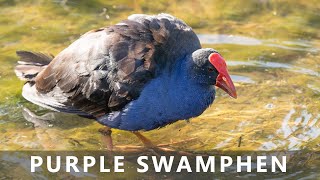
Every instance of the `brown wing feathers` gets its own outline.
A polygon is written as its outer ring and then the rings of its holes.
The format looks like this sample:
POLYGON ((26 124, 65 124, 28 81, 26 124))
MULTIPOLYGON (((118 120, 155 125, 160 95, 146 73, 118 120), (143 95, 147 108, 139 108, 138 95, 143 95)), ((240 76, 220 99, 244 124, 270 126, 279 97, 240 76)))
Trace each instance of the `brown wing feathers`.
MULTIPOLYGON (((46 93, 60 89, 68 99, 67 104, 97 117, 107 113, 111 111, 120 109, 132 100, 138 98, 145 84, 157 75, 157 71, 169 61, 174 61, 176 57, 170 55, 171 51, 175 56, 183 56, 186 54, 180 54, 173 49, 174 44, 169 44, 178 41, 170 38, 182 38, 177 36, 183 33, 183 28, 190 28, 182 22, 170 19, 145 16, 147 18, 141 18, 126 20, 116 25, 106 28, 102 28, 96 31, 91 31, 85 34, 79 39, 59 54, 35 79, 37 90, 42 93, 46 93)), ((186 47, 184 51, 191 52, 200 47, 200 43, 194 43, 194 47, 186 47)), ((196 35, 188 29, 189 36, 195 39, 196 35)), ((180 48, 184 48, 182 43, 180 48)))

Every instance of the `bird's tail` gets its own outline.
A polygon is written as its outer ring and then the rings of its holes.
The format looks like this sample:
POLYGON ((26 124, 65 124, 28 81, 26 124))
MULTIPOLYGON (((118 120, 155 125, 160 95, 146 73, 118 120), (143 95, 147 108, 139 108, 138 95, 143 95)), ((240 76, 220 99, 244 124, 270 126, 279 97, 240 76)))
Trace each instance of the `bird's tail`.
POLYGON ((17 51, 16 53, 20 58, 16 67, 15 68, 15 72, 18 78, 24 81, 34 81, 34 80, 38 73, 45 69, 54 57, 51 55, 49 55, 37 52, 23 51, 17 51))

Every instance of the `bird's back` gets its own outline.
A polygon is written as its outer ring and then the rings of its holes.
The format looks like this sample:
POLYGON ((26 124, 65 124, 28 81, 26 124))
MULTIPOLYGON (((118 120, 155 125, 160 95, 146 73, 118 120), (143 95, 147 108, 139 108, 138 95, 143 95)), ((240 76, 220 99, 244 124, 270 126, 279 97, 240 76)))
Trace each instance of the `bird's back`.
POLYGON ((172 68, 177 60, 183 58, 197 49, 201 48, 199 41, 192 29, 183 22, 170 15, 164 14, 154 16, 142 15, 133 15, 120 23, 112 26, 91 31, 85 34, 60 53, 34 78, 25 85, 23 95, 30 101, 48 108, 59 111, 91 115, 89 116, 99 117, 112 111, 116 111, 123 108, 128 103, 138 98, 145 85, 164 71, 162 70, 172 68))

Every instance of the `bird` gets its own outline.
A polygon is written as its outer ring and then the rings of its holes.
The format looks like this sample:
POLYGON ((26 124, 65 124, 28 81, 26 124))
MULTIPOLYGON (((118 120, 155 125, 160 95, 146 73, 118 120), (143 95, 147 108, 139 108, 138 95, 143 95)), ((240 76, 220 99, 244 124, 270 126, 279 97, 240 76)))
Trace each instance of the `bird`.
MULTIPOLYGON (((216 91, 216 87, 220 88, 233 98, 237 98, 236 90, 227 68, 226 61, 217 50, 210 48, 202 48, 196 33, 183 21, 169 14, 162 13, 156 15, 134 14, 117 24, 92 30, 84 34, 56 56, 39 52, 20 50, 16 52, 20 58, 15 69, 16 75, 22 80, 26 81, 22 89, 22 96, 30 102, 53 111, 76 114, 80 116, 95 120, 104 126, 100 132, 106 136, 110 136, 113 128, 133 132, 147 146, 151 146, 152 142, 142 135, 139 131, 148 131, 160 128, 180 120, 184 120, 199 116, 214 102, 216 91)), ((113 147, 110 141, 108 147, 113 147)))

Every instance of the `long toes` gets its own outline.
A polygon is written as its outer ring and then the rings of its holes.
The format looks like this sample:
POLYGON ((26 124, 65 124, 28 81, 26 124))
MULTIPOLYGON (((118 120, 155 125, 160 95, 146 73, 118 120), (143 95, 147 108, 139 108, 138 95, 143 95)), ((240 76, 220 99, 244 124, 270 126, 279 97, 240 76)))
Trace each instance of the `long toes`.
POLYGON ((115 151, 121 152, 132 153, 136 153, 145 155, 146 154, 158 156, 160 156, 160 154, 171 153, 183 155, 191 155, 193 154, 188 152, 177 150, 172 148, 166 147, 157 146, 151 147, 142 146, 124 145, 118 145, 114 147, 115 151))
POLYGON ((156 146, 161 147, 165 147, 172 146, 180 144, 184 144, 188 143, 197 139, 198 138, 188 138, 190 139, 186 139, 181 141, 172 142, 163 144, 159 144, 156 146))

